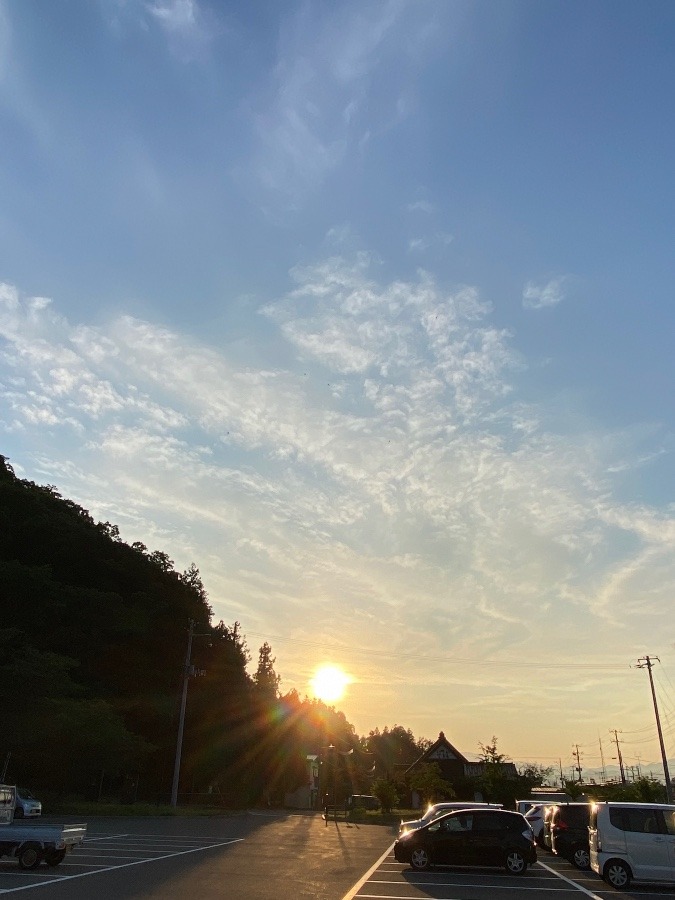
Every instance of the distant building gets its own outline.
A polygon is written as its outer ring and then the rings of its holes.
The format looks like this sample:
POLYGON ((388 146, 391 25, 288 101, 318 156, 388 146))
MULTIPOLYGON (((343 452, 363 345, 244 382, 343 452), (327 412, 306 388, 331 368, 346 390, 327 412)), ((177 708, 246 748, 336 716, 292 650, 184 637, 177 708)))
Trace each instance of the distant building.
MULTIPOLYGON (((471 762, 446 739, 445 734, 441 731, 438 738, 431 747, 416 760, 405 772, 406 777, 412 774, 423 764, 436 764, 442 776, 455 789, 465 783, 467 779, 478 778, 484 774, 486 766, 496 764, 481 762, 471 762)), ((511 762, 498 763, 506 777, 517 777, 518 773, 515 764, 511 762)), ((419 798, 413 790, 411 799, 414 807, 419 806, 419 798)), ((482 800, 480 795, 472 798, 462 797, 458 799, 472 799, 477 801, 482 800)))

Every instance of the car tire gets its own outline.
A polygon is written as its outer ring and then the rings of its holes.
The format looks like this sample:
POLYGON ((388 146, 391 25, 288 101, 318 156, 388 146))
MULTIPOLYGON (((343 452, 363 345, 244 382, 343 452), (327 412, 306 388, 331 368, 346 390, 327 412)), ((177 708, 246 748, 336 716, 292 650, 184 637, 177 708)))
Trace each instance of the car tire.
POLYGON ((571 857, 571 861, 575 867, 581 870, 586 870, 590 869, 590 854, 588 849, 584 847, 575 847, 571 857))
POLYGON ((22 806, 18 805, 15 807, 14 814, 14 819, 19 819, 24 817, 24 812, 22 806))
POLYGON ((32 870, 38 867, 42 858, 42 848, 38 843, 30 842, 21 846, 17 854, 19 866, 23 870, 32 870))
POLYGON ((620 860, 616 859, 612 859, 605 864, 603 875, 604 879, 616 889, 620 890, 628 888, 632 877, 632 874, 628 866, 620 860))
POLYGON ((527 862, 521 852, 515 850, 511 850, 506 855, 504 863, 504 867, 507 873, 515 875, 521 875, 527 870, 527 862))
POLYGON ((410 862, 413 868, 419 871, 428 869, 431 865, 431 859, 427 850, 422 847, 417 847, 412 850, 410 862))
POLYGON ((44 858, 45 863, 50 867, 56 867, 63 861, 66 855, 66 849, 61 850, 51 850, 46 852, 44 858))

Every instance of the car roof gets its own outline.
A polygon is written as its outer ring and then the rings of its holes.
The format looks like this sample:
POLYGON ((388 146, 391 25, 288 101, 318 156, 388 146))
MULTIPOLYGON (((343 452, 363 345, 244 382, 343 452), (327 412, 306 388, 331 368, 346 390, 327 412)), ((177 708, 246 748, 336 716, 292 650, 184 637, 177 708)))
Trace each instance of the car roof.
POLYGON ((522 815, 516 811, 508 810, 496 807, 468 807, 464 809, 451 810, 435 820, 452 818, 452 817, 464 815, 468 813, 477 813, 485 815, 492 815, 496 814, 523 817, 522 815))
POLYGON ((661 803, 626 801, 595 801, 595 806, 600 807, 606 806, 611 807, 646 808, 663 809, 661 808, 671 809, 675 809, 675 804, 661 803))

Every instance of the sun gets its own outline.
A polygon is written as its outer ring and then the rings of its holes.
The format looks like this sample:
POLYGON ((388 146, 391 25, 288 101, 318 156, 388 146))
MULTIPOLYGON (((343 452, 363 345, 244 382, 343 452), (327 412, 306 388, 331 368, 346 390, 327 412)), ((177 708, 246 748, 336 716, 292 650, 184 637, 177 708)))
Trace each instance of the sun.
POLYGON ((331 703, 341 699, 347 686, 353 680, 340 667, 329 664, 325 664, 318 667, 313 677, 309 682, 315 697, 326 703, 331 703))

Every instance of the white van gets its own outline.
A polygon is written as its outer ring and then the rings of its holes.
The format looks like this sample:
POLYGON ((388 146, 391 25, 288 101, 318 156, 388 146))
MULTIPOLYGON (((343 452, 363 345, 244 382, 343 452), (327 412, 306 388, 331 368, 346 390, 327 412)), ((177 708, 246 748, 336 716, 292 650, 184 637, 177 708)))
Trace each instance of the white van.
POLYGON ((675 883, 675 805, 645 803, 606 802, 592 804, 590 817, 589 832, 590 861, 591 869, 617 889, 627 888, 631 880, 650 882, 675 883))

